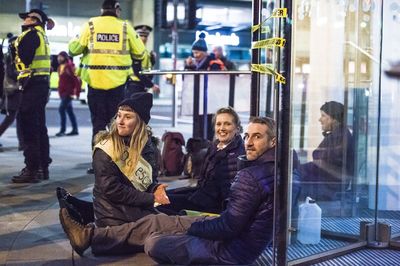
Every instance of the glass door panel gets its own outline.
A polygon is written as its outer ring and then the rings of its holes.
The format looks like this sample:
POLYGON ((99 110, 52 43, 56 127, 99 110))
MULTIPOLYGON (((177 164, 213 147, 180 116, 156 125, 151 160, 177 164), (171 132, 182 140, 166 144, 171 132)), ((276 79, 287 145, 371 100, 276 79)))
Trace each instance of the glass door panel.
POLYGON ((294 2, 293 10, 292 89, 292 147, 299 159, 295 164, 292 178, 291 231, 289 243, 288 262, 320 253, 352 245, 359 241, 360 221, 374 221, 375 207, 375 188, 377 172, 378 116, 380 80, 381 1, 347 1, 299 0, 294 2), (318 206, 321 211, 321 229, 312 224, 318 224, 318 206), (311 238, 313 234, 321 230, 321 240, 311 238), (313 200, 305 204, 307 196, 313 200))
MULTIPOLYGON (((378 222, 391 225, 392 238, 400 237, 400 174, 399 170, 400 154, 399 148, 400 140, 398 136, 400 133, 400 126, 399 128, 400 118, 398 108, 398 102, 400 90, 400 82, 399 78, 394 78, 382 73, 381 80, 381 110, 380 149, 378 197, 377 203, 378 211, 378 222)), ((398 43, 400 36, 398 29, 400 25, 400 0, 393 0, 391 1, 383 1, 383 21, 384 25, 383 29, 382 54, 382 65, 383 71, 390 69, 392 64, 399 64, 400 60, 400 47, 398 43)), ((371 186, 369 190, 375 190, 375 186, 371 186)), ((376 203, 369 201, 369 206, 376 203)))

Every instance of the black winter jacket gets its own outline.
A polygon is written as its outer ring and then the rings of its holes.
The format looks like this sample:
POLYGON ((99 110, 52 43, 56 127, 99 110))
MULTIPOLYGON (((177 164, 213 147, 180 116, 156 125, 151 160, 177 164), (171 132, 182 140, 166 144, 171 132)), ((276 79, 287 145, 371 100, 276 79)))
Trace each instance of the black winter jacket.
POLYGON ((118 225, 125 223, 133 222, 149 214, 156 213, 154 209, 154 198, 153 193, 157 185, 157 173, 155 165, 155 149, 149 138, 142 152, 143 158, 152 166, 153 178, 153 182, 145 193, 136 189, 106 153, 100 149, 95 149, 93 157, 93 166, 95 174, 95 183, 93 191, 93 199, 95 218, 95 222, 97 226, 102 227, 118 225))
POLYGON ((221 264, 247 265, 252 263, 263 251, 268 246, 272 239, 273 235, 273 212, 274 184, 275 150, 271 149, 267 151, 255 161, 247 161, 244 156, 240 157, 241 167, 230 190, 230 194, 226 210, 217 218, 194 222, 188 230, 188 234, 207 239, 214 240, 208 247, 217 253, 221 264))
POLYGON ((223 209, 224 202, 227 198, 229 193, 229 189, 233 180, 237 173, 237 158, 245 153, 243 141, 240 135, 236 135, 229 145, 220 151, 217 147, 218 141, 215 141, 207 151, 203 166, 201 170, 200 177, 197 188, 188 199, 197 205, 201 206, 214 212, 221 212, 223 209))
POLYGON ((313 161, 300 166, 300 172, 304 182, 309 182, 308 187, 313 187, 313 192, 308 192, 306 196, 310 196, 318 200, 334 200, 338 198, 337 192, 342 191, 342 185, 346 188, 350 186, 354 173, 354 141, 352 135, 347 127, 338 127, 331 132, 324 134, 324 139, 319 145, 317 149, 313 151, 313 161))

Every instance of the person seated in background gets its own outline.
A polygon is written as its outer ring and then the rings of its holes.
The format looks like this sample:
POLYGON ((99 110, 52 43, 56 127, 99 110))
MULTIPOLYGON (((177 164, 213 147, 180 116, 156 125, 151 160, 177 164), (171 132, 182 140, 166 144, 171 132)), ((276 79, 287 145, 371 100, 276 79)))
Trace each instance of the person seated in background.
POLYGON ((306 195, 318 200, 331 200, 335 199, 336 193, 345 190, 350 190, 352 178, 354 174, 354 142, 352 134, 345 124, 344 119, 345 112, 343 104, 335 101, 330 101, 322 105, 320 109, 321 113, 319 120, 324 138, 316 150, 312 152, 313 161, 300 165, 300 171, 303 181, 312 183, 312 189, 318 190, 311 192, 307 188, 303 186, 302 190, 307 193, 313 193, 310 195, 306 195))
POLYGON ((73 219, 65 208, 60 209, 60 221, 73 249, 81 256, 87 248, 91 247, 93 255, 104 255, 129 254, 144 251, 159 264, 178 264, 182 265, 197 264, 215 265, 220 264, 245 265, 252 264, 272 241, 273 231, 275 165, 276 125, 273 119, 262 117, 251 118, 245 134, 245 144, 246 154, 240 157, 240 170, 237 174, 231 187, 226 210, 222 212, 220 217, 205 217, 169 216, 162 214, 146 216, 136 222, 126 223, 118 226, 98 227, 91 225, 84 225, 73 219))
POLYGON ((214 54, 207 54, 208 49, 207 44, 205 40, 206 35, 203 32, 199 34, 199 39, 195 41, 192 45, 192 51, 193 57, 189 56, 185 61, 185 70, 226 70, 224 63, 220 59, 216 58, 214 54))
POLYGON ((166 185, 157 184, 157 172, 154 168, 155 155, 154 148, 151 144, 149 129, 147 125, 150 119, 150 110, 152 106, 152 94, 143 92, 134 94, 132 98, 123 100, 118 106, 118 111, 110 126, 110 131, 101 131, 96 135, 93 156, 93 165, 95 177, 93 192, 93 203, 80 200, 74 198, 61 188, 57 188, 57 196, 62 207, 68 207, 73 216, 86 223, 94 222, 99 227, 118 225, 135 221, 147 215, 156 213, 155 206, 161 204, 170 204, 165 192, 166 185))
POLYGON ((233 108, 229 107, 225 107, 217 110, 212 119, 215 135, 215 140, 208 149, 202 166, 197 186, 194 188, 178 189, 171 191, 166 191, 171 203, 172 204, 159 206, 158 210, 170 215, 176 214, 185 209, 205 212, 220 213, 224 208, 224 203, 228 196, 230 186, 237 172, 237 157, 245 153, 243 141, 240 135, 242 129, 239 117, 233 108))
POLYGON ((221 46, 214 46, 212 50, 212 51, 215 56, 215 58, 221 60, 224 65, 226 70, 236 70, 236 66, 235 65, 232 61, 228 60, 228 59, 224 54, 223 47, 221 46))

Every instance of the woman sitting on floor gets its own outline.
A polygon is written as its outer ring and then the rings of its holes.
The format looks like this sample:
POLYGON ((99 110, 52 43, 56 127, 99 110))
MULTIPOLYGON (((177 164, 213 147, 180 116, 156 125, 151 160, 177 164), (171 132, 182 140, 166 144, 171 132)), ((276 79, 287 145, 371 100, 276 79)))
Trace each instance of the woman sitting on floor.
POLYGON ((96 137, 96 143, 93 154, 93 164, 95 176, 95 182, 93 190, 93 203, 80 200, 73 197, 65 190, 57 187, 57 196, 61 207, 66 207, 71 214, 86 224, 94 221, 98 227, 112 226, 135 221, 149 214, 156 213, 154 206, 162 204, 170 204, 165 192, 166 185, 157 185, 157 171, 153 168, 155 156, 155 152, 150 140, 150 132, 147 125, 150 119, 150 110, 152 106, 152 95, 148 93, 138 93, 131 98, 123 101, 119 104, 117 114, 110 127, 110 131, 100 131, 96 137))
POLYGON ((240 135, 242 129, 238 115, 231 106, 217 110, 213 118, 212 122, 214 126, 215 140, 207 151, 201 171, 197 186, 194 188, 181 188, 167 192, 171 204, 159 206, 157 209, 169 215, 179 214, 180 211, 186 209, 204 212, 219 213, 223 211, 225 207, 225 201, 227 198, 231 184, 237 172, 237 157, 245 153, 243 140, 240 135))

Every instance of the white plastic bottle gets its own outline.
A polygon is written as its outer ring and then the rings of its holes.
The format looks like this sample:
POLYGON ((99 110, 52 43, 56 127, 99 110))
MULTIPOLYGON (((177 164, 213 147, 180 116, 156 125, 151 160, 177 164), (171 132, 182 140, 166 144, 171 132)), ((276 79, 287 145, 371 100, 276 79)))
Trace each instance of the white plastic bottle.
POLYGON ((319 244, 321 237, 321 208, 317 205, 315 201, 309 197, 307 197, 305 202, 299 206, 299 210, 298 229, 297 239, 303 244, 319 244))

